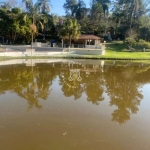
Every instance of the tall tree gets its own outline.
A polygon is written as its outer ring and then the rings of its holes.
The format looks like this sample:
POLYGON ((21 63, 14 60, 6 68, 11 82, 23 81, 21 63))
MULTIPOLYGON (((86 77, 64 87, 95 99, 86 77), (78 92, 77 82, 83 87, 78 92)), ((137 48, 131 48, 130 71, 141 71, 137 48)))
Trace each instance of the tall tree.
POLYGON ((28 14, 29 18, 33 19, 32 20, 31 30, 32 32, 31 31, 32 35, 32 38, 31 47, 33 47, 33 41, 34 35, 37 31, 37 30, 36 26, 37 22, 38 19, 38 23, 42 26, 41 27, 43 31, 43 25, 40 20, 41 16, 40 12, 40 8, 42 4, 40 0, 38 1, 34 4, 32 0, 23 0, 24 4, 25 2, 27 12, 25 16, 25 18, 28 14))
POLYGON ((66 0, 66 1, 63 6, 65 10, 67 15, 73 17, 75 16, 75 12, 77 4, 77 1, 75 0, 66 0))
POLYGON ((109 6, 109 4, 112 2, 109 0, 95 0, 102 5, 104 15, 105 23, 104 33, 106 33, 106 30, 108 22, 109 6))
POLYGON ((75 40, 78 39, 78 38, 80 34, 80 26, 77 21, 78 20, 69 18, 65 20, 62 26, 61 24, 59 30, 60 30, 59 35, 63 37, 63 39, 65 39, 69 40, 69 46, 71 46, 71 40, 75 40))
POLYGON ((51 0, 38 0, 39 6, 40 4, 40 9, 41 13, 46 14, 50 12, 51 0))
POLYGON ((75 13, 76 19, 79 20, 83 19, 84 15, 85 17, 86 9, 86 5, 83 0, 78 0, 78 2, 76 6, 75 13))

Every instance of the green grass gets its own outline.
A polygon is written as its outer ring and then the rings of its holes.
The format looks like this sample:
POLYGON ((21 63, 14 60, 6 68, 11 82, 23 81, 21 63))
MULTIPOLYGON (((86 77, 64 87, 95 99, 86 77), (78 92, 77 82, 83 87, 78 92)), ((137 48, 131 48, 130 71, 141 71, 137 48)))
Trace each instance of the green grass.
POLYGON ((107 43, 106 46, 106 50, 114 51, 119 52, 128 52, 129 51, 127 45, 126 45, 121 41, 118 41, 116 42, 107 43))
POLYGON ((106 50, 106 54, 103 56, 101 57, 106 58, 119 58, 130 59, 128 58, 133 59, 150 59, 150 52, 122 52, 116 51, 106 50))
POLYGON ((150 53, 147 49, 146 52, 143 52, 143 47, 134 46, 133 48, 135 49, 132 51, 129 50, 127 45, 120 41, 121 42, 115 42, 106 44, 106 54, 103 56, 100 57, 105 58, 114 58, 118 59, 116 58, 125 59, 150 59, 150 53))

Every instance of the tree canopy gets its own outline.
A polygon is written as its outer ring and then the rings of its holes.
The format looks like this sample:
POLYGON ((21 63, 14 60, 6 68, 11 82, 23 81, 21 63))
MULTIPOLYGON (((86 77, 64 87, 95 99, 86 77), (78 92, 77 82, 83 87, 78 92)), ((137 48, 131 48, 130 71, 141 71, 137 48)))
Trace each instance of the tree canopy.
MULTIPOLYGON (((134 37, 134 40, 142 39, 150 42, 150 0, 113 0, 89 0, 90 5, 88 8, 86 5, 85 0, 66 0, 63 6, 62 6, 66 12, 65 16, 61 16, 51 13, 51 9, 52 5, 50 0, 39 0, 35 1, 29 0, 23 0, 21 4, 15 0, 9 0, 5 1, 1 0, 0 3, 0 36, 5 38, 4 43, 8 40, 16 44, 18 41, 27 42, 31 42, 31 33, 30 28, 34 21, 37 31, 35 36, 42 40, 49 40, 51 37, 59 39, 60 33, 63 29, 58 30, 58 26, 61 20, 64 27, 67 21, 72 20, 76 21, 79 26, 75 30, 78 30, 78 33, 85 34, 93 34, 101 37, 105 37, 108 33, 111 34, 111 39, 120 39, 131 38, 132 31, 136 32, 137 37, 134 37)), ((2 43, 2 39, 0 38, 0 42, 2 43)), ((74 29, 72 27, 72 33, 74 29)))

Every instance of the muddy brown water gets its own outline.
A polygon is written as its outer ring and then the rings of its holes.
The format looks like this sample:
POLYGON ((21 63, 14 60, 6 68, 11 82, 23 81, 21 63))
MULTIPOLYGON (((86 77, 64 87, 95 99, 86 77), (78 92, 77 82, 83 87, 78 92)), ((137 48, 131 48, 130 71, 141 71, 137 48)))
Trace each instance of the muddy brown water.
POLYGON ((0 66, 0 150, 84 150, 150 150, 150 64, 139 62, 121 62, 93 60, 66 60, 54 63, 37 63, 33 65, 17 64, 0 66))

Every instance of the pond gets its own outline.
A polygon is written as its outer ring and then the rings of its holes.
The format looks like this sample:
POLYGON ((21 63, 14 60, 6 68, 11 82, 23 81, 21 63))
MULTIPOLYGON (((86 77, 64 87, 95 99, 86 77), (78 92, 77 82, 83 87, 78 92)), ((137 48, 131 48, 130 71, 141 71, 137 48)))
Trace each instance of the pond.
POLYGON ((86 60, 77 60, 54 60, 42 62, 25 61, 20 63, 0 63, 0 150, 71 150, 75 149, 80 150, 96 150, 100 149, 105 150, 149 150, 150 148, 150 92, 150 64, 146 62, 120 61, 86 60))

